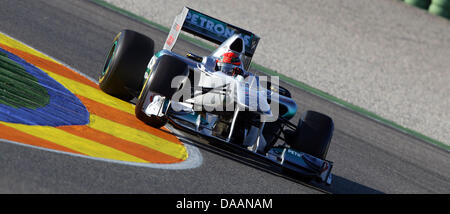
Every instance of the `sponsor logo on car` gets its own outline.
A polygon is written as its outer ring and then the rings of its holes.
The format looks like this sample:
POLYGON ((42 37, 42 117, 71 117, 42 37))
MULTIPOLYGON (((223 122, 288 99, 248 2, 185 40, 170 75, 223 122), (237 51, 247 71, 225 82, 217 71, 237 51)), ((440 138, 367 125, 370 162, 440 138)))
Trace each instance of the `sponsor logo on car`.
MULTIPOLYGON (((192 28, 198 31, 207 35, 215 38, 219 37, 221 40, 225 40, 235 34, 235 30, 231 28, 225 23, 219 21, 197 12, 190 10, 186 17, 185 24, 188 28, 192 28)), ((245 45, 250 49, 252 37, 249 35, 243 35, 245 45)))

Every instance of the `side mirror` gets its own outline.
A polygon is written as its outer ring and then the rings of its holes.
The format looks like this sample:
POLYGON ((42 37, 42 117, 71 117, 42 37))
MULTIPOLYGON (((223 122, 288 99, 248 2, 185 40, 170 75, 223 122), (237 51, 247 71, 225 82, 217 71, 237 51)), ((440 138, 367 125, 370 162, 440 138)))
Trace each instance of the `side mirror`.
POLYGON ((202 62, 203 58, 203 57, 196 55, 190 52, 189 51, 186 55, 186 57, 187 57, 197 62, 202 62))

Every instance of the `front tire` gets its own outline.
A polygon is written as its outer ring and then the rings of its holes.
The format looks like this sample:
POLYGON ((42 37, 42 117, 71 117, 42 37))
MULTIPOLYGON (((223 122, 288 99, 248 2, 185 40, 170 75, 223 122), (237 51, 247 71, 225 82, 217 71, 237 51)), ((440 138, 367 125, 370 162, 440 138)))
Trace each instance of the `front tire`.
POLYGON ((154 43, 152 39, 144 35, 134 31, 128 30, 123 30, 117 34, 113 42, 113 45, 109 52, 102 72, 99 79, 100 88, 106 93, 118 98, 128 101, 135 97, 141 91, 144 76, 147 66, 154 53, 154 43))
POLYGON ((165 97, 166 100, 170 100, 174 94, 178 91, 178 88, 172 88, 171 86, 172 80, 176 77, 180 76, 187 77, 188 75, 188 67, 186 63, 175 57, 167 55, 164 55, 158 58, 153 69, 144 85, 135 108, 135 113, 137 118, 153 127, 158 128, 164 126, 167 122, 167 116, 165 115, 161 116, 151 115, 150 116, 144 113, 146 107, 147 108, 149 101, 153 96, 157 95, 165 97))

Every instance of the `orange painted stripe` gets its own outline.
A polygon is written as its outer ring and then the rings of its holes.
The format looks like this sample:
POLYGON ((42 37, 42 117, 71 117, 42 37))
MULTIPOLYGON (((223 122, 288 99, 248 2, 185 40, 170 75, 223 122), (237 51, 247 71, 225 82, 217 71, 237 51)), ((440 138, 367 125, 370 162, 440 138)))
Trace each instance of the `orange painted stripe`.
POLYGON ((79 152, 65 147, 54 143, 34 136, 20 131, 10 127, 0 124, 0 135, 2 139, 4 139, 16 142, 44 148, 61 151, 65 152, 79 154, 84 155, 86 155, 79 152))
POLYGON ((136 116, 122 111, 108 106, 104 104, 95 101, 80 95, 76 95, 82 102, 86 107, 90 113, 104 118, 114 122, 118 123, 146 132, 164 139, 178 144, 182 144, 177 137, 170 133, 168 129, 162 130, 154 128, 148 125, 136 118, 136 116))
POLYGON ((10 52, 11 52, 20 57, 29 63, 34 65, 34 66, 42 68, 53 72, 60 75, 71 79, 90 86, 94 88, 99 89, 99 86, 95 83, 66 67, 62 65, 34 55, 18 49, 10 47, 0 43, 0 47, 10 52))
POLYGON ((183 161, 183 160, 164 154, 160 152, 138 144, 118 138, 114 136, 91 128, 87 126, 81 126, 61 126, 57 128, 75 135, 94 141, 126 153, 147 161, 153 163, 174 163, 183 161))
MULTIPOLYGON (((13 48, 2 44, 0 44, 0 48, 1 47, 6 50, 15 54, 30 63, 36 66, 50 71, 62 76, 69 78, 97 89, 99 89, 99 86, 86 78, 68 68, 64 66, 31 54, 18 49, 13 48)), ((112 108, 100 103, 92 101, 96 103, 89 108, 88 108, 90 112, 103 117, 111 120, 115 122, 119 123, 160 136, 161 138, 181 144, 177 138, 170 133, 170 131, 163 127, 163 131, 153 128, 147 125, 133 116, 134 120, 130 121, 131 120, 123 121, 121 123, 120 117, 107 117, 107 115, 103 115, 100 113, 108 113, 104 111, 107 107, 109 111, 113 111, 118 114, 121 114, 125 112, 112 108), (100 104, 102 107, 97 111, 97 105, 100 104)), ((76 95, 80 98, 82 96, 76 95)), ((113 116, 115 114, 108 114, 113 116)), ((84 99, 90 100, 86 98, 84 99)), ((124 114, 130 115, 126 113, 124 114)))

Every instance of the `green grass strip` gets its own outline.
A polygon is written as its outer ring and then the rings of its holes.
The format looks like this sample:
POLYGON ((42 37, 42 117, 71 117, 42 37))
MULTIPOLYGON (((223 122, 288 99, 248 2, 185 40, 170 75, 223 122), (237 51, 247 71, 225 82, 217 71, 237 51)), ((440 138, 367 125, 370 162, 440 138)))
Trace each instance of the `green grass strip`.
POLYGON ((436 145, 446 150, 450 150, 450 146, 443 143, 439 141, 424 135, 418 132, 404 127, 390 120, 384 118, 376 114, 365 109, 345 101, 318 89, 310 86, 302 82, 295 80, 277 72, 257 64, 252 63, 252 67, 265 73, 269 75, 275 76, 279 76, 280 79, 284 81, 302 89, 313 94, 340 105, 373 119, 385 124, 389 126, 416 137, 422 140, 436 145))
MULTIPOLYGON (((304 83, 293 79, 277 72, 273 70, 252 62, 251 67, 269 75, 275 76, 279 76, 280 79, 295 86, 320 97, 345 107, 360 114, 368 117, 385 124, 407 134, 440 147, 450 152, 450 146, 445 144, 441 142, 418 132, 402 126, 390 120, 384 118, 376 114, 365 109, 340 99, 336 97, 318 89, 308 85, 304 83)), ((155 28, 168 33, 170 30, 170 28, 156 23, 149 20, 133 13, 123 9, 115 6, 102 0, 90 0, 99 5, 112 10, 146 24, 148 24, 155 28)), ((180 34, 180 38, 187 41, 206 49, 213 51, 215 48, 211 45, 207 43, 194 38, 190 37, 186 35, 180 34)))
POLYGON ((46 88, 40 85, 37 79, 26 71, 23 67, 7 57, 8 56, 4 54, 0 54, 0 103, 16 108, 24 107, 26 108, 35 109, 44 106, 49 103, 50 98, 47 92, 46 88))

